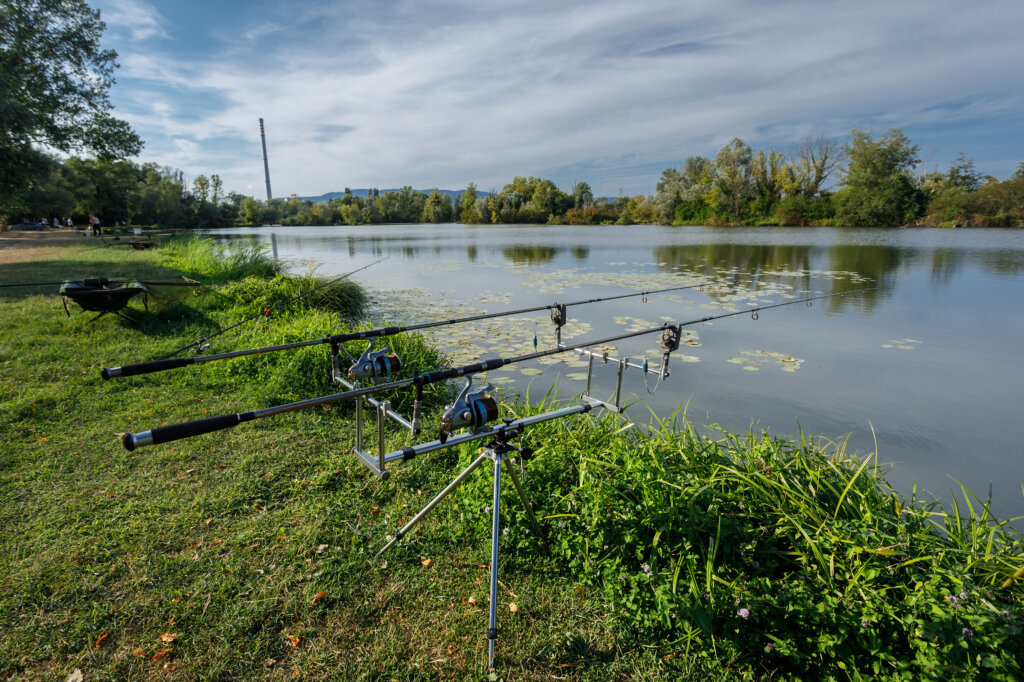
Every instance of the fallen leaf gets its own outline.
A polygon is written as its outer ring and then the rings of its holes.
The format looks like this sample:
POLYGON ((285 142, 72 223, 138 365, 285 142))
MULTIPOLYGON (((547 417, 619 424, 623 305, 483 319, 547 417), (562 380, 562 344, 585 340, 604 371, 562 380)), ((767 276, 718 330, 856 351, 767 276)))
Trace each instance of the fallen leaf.
POLYGON ((209 518, 205 520, 205 525, 209 526, 212 521, 212 517, 209 518))
POLYGON ((452 656, 456 653, 457 649, 453 646, 448 646, 446 649, 446 653, 450 656, 452 656))
POLYGON ((421 560, 420 558, 421 563, 424 567, 428 567, 432 565, 432 560, 428 558, 421 557, 421 560))
POLYGON ((173 626, 175 623, 175 617, 174 619, 173 617, 169 619, 169 626, 173 626))
POLYGON ((36 439, 39 441, 46 441, 50 440, 50 437, 48 436, 46 437, 40 437, 36 439))
POLYGON ((180 633, 165 633, 160 635, 159 639, 166 643, 171 643, 180 636, 180 633))
POLYGON ((254 509, 258 511, 264 511, 265 509, 264 507, 258 504, 254 504, 254 509))
POLYGON ((371 514, 375 516, 380 514, 381 512, 380 508, 377 506, 372 506, 371 509, 371 514))
POLYGON ((182 600, 179 598, 174 598, 170 601, 175 604, 179 603, 182 600))
POLYGON ((389 565, 387 561, 383 561, 381 564, 381 569, 387 569, 388 565, 389 565))
POLYGON ((293 647, 298 647, 300 643, 300 638, 296 636, 292 635, 285 635, 293 647))
POLYGON ((329 545, 327 544, 320 544, 316 550, 316 554, 320 554, 326 550, 328 549, 329 545))
POLYGON ((297 677, 299 674, 299 669, 297 668, 293 670, 292 677, 297 677))
POLYGON ((520 607, 518 607, 518 605, 514 603, 510 603, 509 606, 509 610, 513 613, 520 613, 521 611, 520 607))
POLYGON ((165 650, 158 653, 151 658, 151 661, 154 661, 165 656, 170 653, 170 650, 165 650))
POLYGON ((326 592, 325 591, 321 591, 314 596, 311 602, 311 604, 315 604, 322 596, 326 594, 326 592))
POLYGON ((108 633, 102 631, 95 643, 95 648, 100 648, 104 640, 108 637, 108 633))
POLYGON ((200 541, 192 545, 187 548, 189 550, 191 550, 202 545, 202 541, 200 541))
POLYGON ((464 604, 465 603, 471 606, 475 606, 477 603, 474 597, 472 596, 471 596, 464 600, 464 604))
POLYGON ((66 680, 66 682, 83 682, 84 677, 82 671, 76 667, 66 680))
POLYGON ((138 656, 142 656, 144 653, 144 649, 140 647, 132 651, 132 655, 138 657, 138 656))

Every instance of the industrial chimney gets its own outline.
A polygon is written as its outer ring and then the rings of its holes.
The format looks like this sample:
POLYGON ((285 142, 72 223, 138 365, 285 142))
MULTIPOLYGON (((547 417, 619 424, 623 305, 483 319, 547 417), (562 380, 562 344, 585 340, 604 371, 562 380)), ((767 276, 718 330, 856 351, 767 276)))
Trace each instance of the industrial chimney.
POLYGON ((272 198, 267 153, 263 118, 259 118, 259 124, 261 140, 263 152, 263 159, 265 172, 266 188, 267 197, 268 201, 272 198))

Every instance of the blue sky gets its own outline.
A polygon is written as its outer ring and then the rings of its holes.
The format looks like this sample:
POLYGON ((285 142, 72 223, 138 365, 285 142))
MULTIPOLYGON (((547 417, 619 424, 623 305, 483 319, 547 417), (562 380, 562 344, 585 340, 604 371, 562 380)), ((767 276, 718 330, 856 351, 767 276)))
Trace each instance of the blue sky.
POLYGON ((252 0, 90 0, 108 25, 104 45, 118 50, 121 67, 112 95, 118 115, 128 120, 147 142, 140 159, 180 168, 188 176, 219 173, 226 189, 260 197, 265 196, 258 118, 265 118, 273 195, 313 195, 349 187, 461 188, 474 181, 480 189, 499 189, 515 175, 548 177, 564 188, 586 179, 598 195, 651 194, 662 171, 691 155, 711 156, 734 136, 756 148, 787 149, 811 135, 844 137, 854 127, 880 132, 898 126, 920 147, 924 168, 945 170, 960 151, 974 159, 979 170, 1005 179, 1024 159, 1024 3, 1019 0, 950 1, 712 0, 551 2, 252 0))

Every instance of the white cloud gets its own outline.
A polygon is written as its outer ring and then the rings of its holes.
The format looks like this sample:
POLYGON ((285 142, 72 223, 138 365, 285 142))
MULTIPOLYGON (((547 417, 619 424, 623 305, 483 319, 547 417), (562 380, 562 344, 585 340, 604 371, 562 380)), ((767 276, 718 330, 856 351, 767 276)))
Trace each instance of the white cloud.
POLYGON ((102 17, 106 24, 111 27, 128 29, 132 40, 139 41, 155 38, 168 38, 165 30, 166 20, 154 7, 140 0, 106 0, 107 9, 103 12, 102 17))
MULTIPOLYGON (((734 136, 784 143, 811 133, 843 134, 853 127, 964 125, 970 119, 1021 108, 1024 82, 1018 68, 1022 51, 1015 29, 1024 21, 1024 5, 1006 0, 971 6, 945 1, 922 6, 873 0, 854 4, 798 2, 742 3, 725 12, 721 3, 603 2, 570 7, 539 3, 534 6, 428 5, 303 7, 230 28, 233 36, 212 57, 122 50, 121 89, 130 77, 140 91, 118 95, 135 101, 130 118, 164 163, 188 163, 187 173, 220 173, 228 187, 261 187, 262 173, 256 119, 266 118, 272 180, 279 193, 316 194, 346 186, 460 187, 473 180, 482 188, 499 187, 516 175, 542 175, 568 166, 582 180, 589 165, 608 178, 617 164, 632 168, 594 188, 599 193, 652 192, 659 170, 644 178, 636 167, 678 164, 687 154, 710 154, 734 136), (159 138, 195 141, 188 150, 159 138), (188 113, 199 105, 201 116, 188 113)), ((146 8, 133 0, 118 0, 118 5, 146 8)))

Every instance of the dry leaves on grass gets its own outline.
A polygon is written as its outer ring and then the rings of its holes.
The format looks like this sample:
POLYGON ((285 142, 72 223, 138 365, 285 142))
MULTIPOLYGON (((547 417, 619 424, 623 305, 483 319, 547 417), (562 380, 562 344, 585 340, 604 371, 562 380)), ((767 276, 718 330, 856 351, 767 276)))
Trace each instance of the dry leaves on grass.
POLYGON ((68 677, 65 682, 83 682, 84 678, 82 671, 77 667, 68 677))
POLYGON ((160 635, 159 639, 166 643, 171 643, 180 636, 180 633, 165 633, 160 635))
POLYGON ((421 556, 420 562, 421 560, 421 564, 425 567, 428 567, 432 565, 432 560, 428 558, 422 557, 421 556))
POLYGON ((138 657, 144 655, 144 650, 141 646, 132 651, 132 656, 138 657))
POLYGON ((154 661, 159 659, 171 653, 171 650, 164 650, 154 655, 151 659, 151 661, 154 661))
POLYGON ((300 643, 300 638, 296 636, 292 635, 286 635, 286 636, 290 643, 294 647, 298 647, 300 643))
POLYGON ((315 604, 318 600, 326 594, 326 592, 325 591, 321 591, 314 596, 311 602, 311 604, 315 604))
POLYGON ((520 607, 516 604, 514 603, 510 603, 509 606, 509 610, 513 613, 520 613, 521 611, 520 607))
POLYGON ((104 640, 108 637, 108 633, 104 632, 101 632, 94 645, 97 649, 101 647, 104 640))

